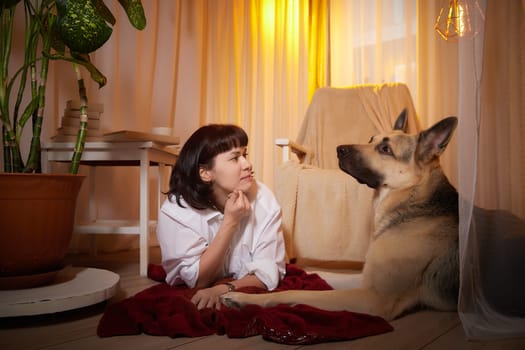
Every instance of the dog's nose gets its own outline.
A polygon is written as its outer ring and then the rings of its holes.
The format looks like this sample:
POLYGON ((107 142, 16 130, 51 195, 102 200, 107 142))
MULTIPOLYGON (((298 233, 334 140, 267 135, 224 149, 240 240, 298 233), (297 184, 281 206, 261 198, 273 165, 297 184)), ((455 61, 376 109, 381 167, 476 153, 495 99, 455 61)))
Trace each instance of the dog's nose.
POLYGON ((343 158, 347 156, 351 151, 351 147, 347 145, 341 145, 337 147, 337 154, 339 158, 343 158))

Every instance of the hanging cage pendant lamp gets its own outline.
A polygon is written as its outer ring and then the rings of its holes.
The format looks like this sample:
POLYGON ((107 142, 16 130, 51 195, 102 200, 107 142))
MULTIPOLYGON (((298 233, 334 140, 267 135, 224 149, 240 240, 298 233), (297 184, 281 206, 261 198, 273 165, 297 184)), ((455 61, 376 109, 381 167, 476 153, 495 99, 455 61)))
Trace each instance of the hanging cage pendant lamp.
POLYGON ((473 0, 446 0, 441 8, 438 16, 433 27, 439 35, 446 41, 457 39, 461 37, 468 38, 474 37, 479 31, 478 19, 484 20, 484 15, 477 1, 473 0))

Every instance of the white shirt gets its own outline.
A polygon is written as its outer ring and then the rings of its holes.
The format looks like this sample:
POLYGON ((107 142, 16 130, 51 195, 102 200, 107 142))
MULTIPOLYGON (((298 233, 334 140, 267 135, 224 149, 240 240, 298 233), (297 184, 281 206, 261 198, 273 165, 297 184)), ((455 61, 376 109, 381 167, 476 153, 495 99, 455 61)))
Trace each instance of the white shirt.
MULTIPOLYGON (((232 275, 234 279, 239 279, 249 274, 254 274, 264 283, 268 290, 274 290, 285 273, 285 249, 281 226, 281 209, 273 194, 264 184, 257 182, 258 188, 256 198, 251 204, 251 213, 241 221, 239 231, 233 238, 229 249, 226 254, 223 269, 223 277, 232 275)), ((195 287, 199 274, 199 265, 200 257, 215 237, 223 220, 224 215, 218 211, 209 209, 199 210, 193 208, 181 199, 184 208, 180 207, 173 197, 173 202, 166 200, 161 207, 158 220, 157 235, 160 244, 162 255, 162 265, 167 274, 166 283, 173 285, 185 283, 191 288, 195 287)))

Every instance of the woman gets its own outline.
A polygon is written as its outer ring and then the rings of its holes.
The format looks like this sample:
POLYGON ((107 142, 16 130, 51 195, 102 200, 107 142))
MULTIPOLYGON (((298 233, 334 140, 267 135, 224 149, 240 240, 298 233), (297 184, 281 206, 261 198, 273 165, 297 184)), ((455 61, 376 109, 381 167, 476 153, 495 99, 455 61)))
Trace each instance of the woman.
POLYGON ((281 228, 281 209, 271 191, 263 184, 254 179, 252 165, 247 159, 248 138, 243 129, 234 125, 220 125, 214 124, 201 127, 192 134, 183 147, 171 175, 168 198, 163 204, 159 213, 157 233, 162 253, 162 264, 167 274, 166 282, 171 285, 186 283, 190 288, 200 288, 192 298, 198 309, 209 307, 220 307, 220 295, 241 287, 254 286, 273 290, 285 274, 285 251, 281 228), (229 283, 214 285, 218 280, 231 276, 235 280, 229 283))

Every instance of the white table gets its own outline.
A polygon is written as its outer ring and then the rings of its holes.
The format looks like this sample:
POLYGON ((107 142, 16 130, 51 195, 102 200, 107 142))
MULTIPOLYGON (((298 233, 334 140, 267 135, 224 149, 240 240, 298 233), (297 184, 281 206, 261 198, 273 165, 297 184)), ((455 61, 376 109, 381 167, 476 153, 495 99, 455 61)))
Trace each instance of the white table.
MULTIPOLYGON (((146 276, 149 257, 148 251, 149 225, 155 223, 149 220, 149 196, 150 192, 148 180, 148 174, 150 166, 159 166, 158 194, 158 207, 160 207, 162 186, 164 182, 164 167, 174 165, 178 155, 175 150, 151 141, 126 141, 124 142, 86 142, 84 148, 81 164, 90 166, 89 178, 91 178, 89 191, 90 197, 89 204, 90 222, 86 224, 75 224, 74 233, 112 234, 139 234, 140 250, 140 275, 146 276), (97 220, 97 213, 95 193, 95 173, 98 166, 140 166, 140 172, 139 219, 138 223, 116 220, 97 220)), ((49 172, 49 162, 70 162, 74 147, 74 142, 50 142, 42 146, 42 162, 43 172, 49 172)))

